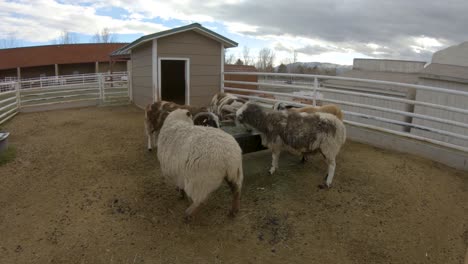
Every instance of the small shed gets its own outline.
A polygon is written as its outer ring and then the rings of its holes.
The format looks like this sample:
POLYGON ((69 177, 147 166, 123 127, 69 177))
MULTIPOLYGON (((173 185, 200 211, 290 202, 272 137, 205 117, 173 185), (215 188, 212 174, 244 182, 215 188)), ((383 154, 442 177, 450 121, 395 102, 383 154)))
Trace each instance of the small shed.
POLYGON ((129 69, 131 76, 131 98, 136 105, 143 108, 148 104, 158 100, 172 101, 179 104, 186 104, 198 106, 208 105, 213 95, 221 90, 221 75, 224 65, 224 49, 238 46, 237 43, 206 28, 197 23, 144 36, 113 52, 111 56, 130 54, 130 62, 129 69))

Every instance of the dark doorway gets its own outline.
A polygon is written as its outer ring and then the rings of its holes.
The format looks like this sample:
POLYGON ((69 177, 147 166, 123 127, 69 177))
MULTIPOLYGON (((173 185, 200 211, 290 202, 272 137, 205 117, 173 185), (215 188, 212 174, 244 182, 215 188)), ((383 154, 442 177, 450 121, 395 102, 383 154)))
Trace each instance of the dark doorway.
POLYGON ((174 102, 178 104, 186 104, 186 80, 185 65, 186 61, 182 60, 161 60, 161 96, 162 100, 174 102))

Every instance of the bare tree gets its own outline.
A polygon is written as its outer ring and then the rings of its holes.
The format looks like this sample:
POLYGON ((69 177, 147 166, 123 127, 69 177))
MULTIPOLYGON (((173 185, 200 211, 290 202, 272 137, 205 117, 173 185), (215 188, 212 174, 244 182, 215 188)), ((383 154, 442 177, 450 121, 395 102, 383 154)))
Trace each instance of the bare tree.
POLYGON ((234 64, 235 62, 235 55, 231 52, 227 51, 225 54, 225 64, 234 64))
POLYGON ((275 53, 270 49, 268 48, 264 48, 260 50, 259 53, 257 64, 257 68, 262 71, 265 71, 270 72, 274 71, 273 65, 275 57, 275 53))
POLYGON ((244 63, 241 59, 237 59, 237 62, 236 60, 235 65, 244 65, 244 63))
POLYGON ((21 46, 20 43, 20 42, 16 37, 15 33, 11 32, 13 33, 9 33, 4 39, 0 39, 0 48, 12 48, 21 46))
POLYGON ((106 27, 99 32, 99 31, 94 35, 93 40, 96 43, 111 43, 116 41, 116 36, 106 27))
POLYGON ((253 65, 253 60, 250 55, 250 49, 246 46, 244 46, 243 51, 243 59, 244 65, 253 65))
POLYGON ((78 43, 79 39, 77 35, 73 33, 69 32, 65 30, 64 30, 59 37, 56 42, 56 44, 71 44, 78 43))

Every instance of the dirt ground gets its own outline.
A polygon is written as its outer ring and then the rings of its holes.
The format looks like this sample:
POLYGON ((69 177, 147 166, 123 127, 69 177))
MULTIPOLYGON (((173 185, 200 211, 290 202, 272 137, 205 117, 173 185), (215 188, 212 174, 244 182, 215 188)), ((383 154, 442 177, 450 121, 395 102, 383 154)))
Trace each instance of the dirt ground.
POLYGON ((278 173, 272 176, 267 173, 271 159, 267 150, 243 156, 245 177, 240 214, 234 220, 227 216, 231 198, 228 186, 223 186, 211 196, 192 223, 183 223, 183 213, 189 201, 179 199, 174 187, 164 183, 159 173, 159 166, 155 152, 147 152, 141 111, 131 106, 75 109, 18 115, 3 128, 11 132, 10 143, 16 147, 16 160, 0 167, 0 263, 341 263, 463 263, 468 243, 468 174, 419 157, 380 149, 348 141, 338 157, 336 174, 332 190, 321 190, 317 188, 326 172, 326 166, 320 155, 302 166, 296 156, 282 155, 278 173))

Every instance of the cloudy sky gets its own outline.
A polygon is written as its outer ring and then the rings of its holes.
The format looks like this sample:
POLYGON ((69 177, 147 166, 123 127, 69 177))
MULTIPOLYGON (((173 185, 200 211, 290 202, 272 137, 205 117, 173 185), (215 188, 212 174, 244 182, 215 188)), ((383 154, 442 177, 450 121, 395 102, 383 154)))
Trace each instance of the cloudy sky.
POLYGON ((161 1, 133 0, 0 0, 0 40, 15 38, 17 43, 23 46, 51 44, 64 31, 74 32, 80 42, 90 42, 95 32, 107 27, 115 33, 119 42, 130 42, 143 35, 196 22, 238 42, 240 47, 230 50, 234 54, 240 56, 244 46, 249 47, 254 57, 262 47, 269 47, 275 51, 277 64, 291 60, 293 51, 297 51, 299 61, 315 61, 345 64, 352 64, 353 58, 377 58, 419 60, 430 60, 431 54, 439 49, 468 40, 468 1, 464 0, 273 0, 266 1, 240 0, 167 0, 161 1))

